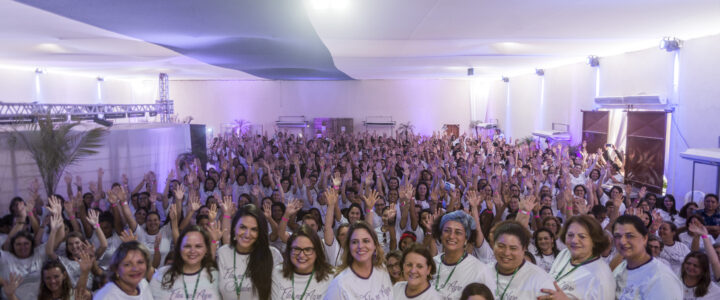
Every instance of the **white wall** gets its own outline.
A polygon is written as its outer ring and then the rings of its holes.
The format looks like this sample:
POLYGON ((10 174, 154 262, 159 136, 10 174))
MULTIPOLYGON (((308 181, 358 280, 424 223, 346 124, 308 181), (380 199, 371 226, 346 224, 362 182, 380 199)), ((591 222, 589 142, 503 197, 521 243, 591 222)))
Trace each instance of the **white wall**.
POLYGON ((195 119, 194 123, 204 123, 216 129, 223 123, 239 119, 248 120, 255 124, 262 124, 266 130, 272 132, 278 116, 292 116, 303 115, 309 120, 318 117, 343 117, 354 118, 355 132, 364 130, 362 123, 367 116, 392 116, 397 123, 412 122, 419 133, 428 134, 440 129, 445 124, 460 124, 461 133, 468 130, 470 119, 470 85, 468 80, 367 80, 359 81, 171 81, 170 95, 175 102, 175 111, 183 117, 191 114, 195 119))
MULTIPOLYGON (((603 96, 658 95, 668 98, 669 102, 676 105, 670 132, 670 148, 666 168, 668 180, 668 192, 677 195, 679 200, 690 190, 692 163, 678 155, 688 148, 718 148, 720 104, 720 86, 717 82, 720 77, 720 58, 716 53, 720 46, 720 35, 687 41, 678 54, 678 87, 674 89, 675 54, 654 48, 600 59, 598 95, 603 96)), ((536 74, 511 77, 508 85, 499 80, 490 84, 488 118, 500 118, 500 127, 509 131, 512 137, 522 137, 530 134, 542 115, 545 129, 553 122, 565 122, 571 124, 571 133, 574 142, 579 142, 582 128, 582 110, 593 110, 596 88, 597 70, 581 62, 570 65, 545 70, 545 96, 544 107, 539 107, 540 92, 536 74), (509 83, 510 93, 509 106, 505 105, 509 83)), ((698 165, 695 178, 696 191, 714 192, 717 181, 717 168, 698 165)))

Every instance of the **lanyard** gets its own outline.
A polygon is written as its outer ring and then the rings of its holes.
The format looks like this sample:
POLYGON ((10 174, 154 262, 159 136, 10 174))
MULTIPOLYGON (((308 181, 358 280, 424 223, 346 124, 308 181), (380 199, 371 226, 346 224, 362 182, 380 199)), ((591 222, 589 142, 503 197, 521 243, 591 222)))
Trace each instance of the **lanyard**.
POLYGON ((201 270, 198 272, 196 280, 195 285, 192 296, 190 299, 189 297, 186 284, 184 279, 185 275, 183 273, 183 285, 185 293, 186 299, 194 300, 199 282, 202 270, 202 267, 201 270))
POLYGON ((505 295, 508 288, 511 284, 514 278, 520 267, 519 265, 513 272, 512 276, 503 291, 501 295, 499 292, 499 272, 496 268, 496 291, 495 295, 500 294, 500 295, 499 299, 502 300, 504 299, 504 295, 505 295))
POLYGON ((452 276, 457 266, 466 258, 467 254, 466 252, 465 252, 460 260, 455 265, 449 274, 442 286, 439 286, 439 282, 441 281, 440 269, 438 266, 438 279, 436 282, 436 288, 435 286, 436 291, 439 291, 445 287, 452 276))
MULTIPOLYGON (((304 297, 311 281, 312 281, 314 273, 314 267, 307 282, 302 294, 301 295, 299 300, 302 300, 304 297)), ((294 278, 294 273, 295 275, 294 271, 291 275, 292 287, 292 299, 295 300, 294 278)))
POLYGON ((240 284, 238 285, 236 273, 236 260, 237 254, 233 252, 233 269, 234 277, 233 275, 236 293, 238 297, 240 296, 242 284, 244 280, 245 276, 247 272, 247 267, 244 273, 243 271, 243 273, 240 282, 240 284))
POLYGON ((582 262, 578 265, 573 267, 570 271, 564 274, 562 274, 565 269, 572 259, 568 260, 566 263, 555 278, 555 281, 559 282, 559 281, 567 276, 581 266, 594 259, 596 257, 592 256, 582 262))

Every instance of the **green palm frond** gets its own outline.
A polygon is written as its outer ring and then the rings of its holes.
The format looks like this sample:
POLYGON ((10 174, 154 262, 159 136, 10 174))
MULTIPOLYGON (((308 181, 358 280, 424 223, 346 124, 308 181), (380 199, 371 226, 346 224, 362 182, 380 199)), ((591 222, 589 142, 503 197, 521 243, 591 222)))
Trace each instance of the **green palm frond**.
POLYGON ((85 131, 74 130, 72 129, 80 123, 54 124, 49 116, 37 116, 38 122, 29 125, 13 127, 13 134, 30 153, 37 165, 48 195, 52 195, 66 167, 75 164, 88 157, 97 153, 97 149, 101 147, 103 139, 108 132, 106 128, 96 128, 85 131))

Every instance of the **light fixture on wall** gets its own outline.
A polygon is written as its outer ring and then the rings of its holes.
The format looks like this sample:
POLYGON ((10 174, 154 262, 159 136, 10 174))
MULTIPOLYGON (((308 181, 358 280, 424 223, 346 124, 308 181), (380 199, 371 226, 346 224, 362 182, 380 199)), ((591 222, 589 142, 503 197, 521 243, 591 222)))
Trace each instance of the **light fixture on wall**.
POLYGON ((502 81, 506 83, 509 82, 509 78, 504 76, 502 76, 502 81))
POLYGON ((99 76, 96 78, 98 82, 104 82, 104 78, 99 76))
POLYGON ((38 67, 38 68, 35 69, 35 73, 38 74, 43 74, 45 71, 42 69, 38 67))
POLYGON ((683 43, 680 39, 673 37, 664 37, 661 41, 658 48, 666 50, 668 52, 676 51, 680 49, 681 48, 683 43))
POLYGON ((594 55, 589 55, 587 59, 587 64, 591 66, 592 67, 598 67, 600 63, 599 62, 599 57, 594 55))
POLYGON ((473 76, 474 74, 474 68, 468 68, 467 71, 467 76, 473 76))
POLYGON ((536 75, 540 76, 544 76, 544 69, 537 69, 536 67, 535 71, 536 75))

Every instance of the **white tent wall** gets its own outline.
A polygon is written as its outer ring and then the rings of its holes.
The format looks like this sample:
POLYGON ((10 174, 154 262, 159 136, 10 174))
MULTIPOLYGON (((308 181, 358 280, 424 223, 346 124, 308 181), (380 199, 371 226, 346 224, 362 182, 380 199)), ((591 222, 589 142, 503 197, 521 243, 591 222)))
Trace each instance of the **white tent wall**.
MULTIPOLYGON (((349 81, 171 81, 171 97, 175 102, 175 111, 183 117, 189 115, 193 116, 197 123, 203 123, 218 130, 222 124, 238 119, 244 119, 262 126, 268 132, 274 132, 274 122, 281 116, 305 116, 309 121, 316 117, 353 118, 356 132, 365 130, 362 123, 367 116, 392 116, 397 123, 411 122, 415 127, 415 132, 429 135, 438 130, 445 124, 459 124, 461 133, 469 130, 470 116, 470 89, 469 80, 373 80, 349 81)), ((481 113, 485 108, 475 108, 481 113)))

